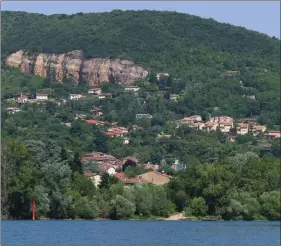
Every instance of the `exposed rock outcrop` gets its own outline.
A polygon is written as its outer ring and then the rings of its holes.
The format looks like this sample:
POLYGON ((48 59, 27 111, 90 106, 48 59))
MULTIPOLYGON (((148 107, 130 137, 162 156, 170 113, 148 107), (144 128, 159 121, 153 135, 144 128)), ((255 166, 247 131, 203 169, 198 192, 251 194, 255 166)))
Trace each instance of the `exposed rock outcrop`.
POLYGON ((28 55, 28 53, 22 50, 12 54, 6 58, 6 64, 11 67, 15 67, 19 68, 21 72, 30 73, 46 78, 63 82, 64 79, 68 78, 72 79, 75 83, 84 83, 91 86, 105 82, 124 84, 130 84, 136 80, 145 78, 148 74, 148 71, 130 61, 117 59, 113 60, 104 58, 96 58, 84 59, 84 55, 83 52, 78 50, 62 54, 52 54, 42 53, 38 55, 28 55))

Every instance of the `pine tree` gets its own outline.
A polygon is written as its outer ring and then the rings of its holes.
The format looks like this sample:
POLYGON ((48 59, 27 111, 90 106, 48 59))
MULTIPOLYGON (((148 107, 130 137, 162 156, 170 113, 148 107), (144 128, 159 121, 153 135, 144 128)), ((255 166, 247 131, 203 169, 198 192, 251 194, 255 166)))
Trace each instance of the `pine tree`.
POLYGON ((79 153, 76 152, 74 155, 74 157, 72 161, 71 160, 70 165, 72 172, 78 172, 82 174, 83 174, 83 168, 82 163, 80 159, 79 153))

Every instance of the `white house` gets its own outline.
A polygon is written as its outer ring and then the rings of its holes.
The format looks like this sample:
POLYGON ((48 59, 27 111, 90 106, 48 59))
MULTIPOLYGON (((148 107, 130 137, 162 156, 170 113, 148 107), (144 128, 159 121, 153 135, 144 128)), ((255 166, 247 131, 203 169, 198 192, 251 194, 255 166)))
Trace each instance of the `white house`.
POLYGON ((88 94, 92 94, 99 95, 101 94, 101 88, 93 88, 88 90, 88 94))
POLYGON ((112 94, 110 93, 106 93, 102 94, 99 94, 98 97, 100 99, 111 98, 112 96, 112 94))
POLYGON ((123 140, 123 144, 129 144, 130 143, 130 139, 126 137, 124 137, 123 140))
POLYGON ((69 97, 70 100, 78 100, 83 96, 80 94, 70 94, 69 97))
POLYGON ((116 172, 115 168, 113 167, 109 167, 106 172, 110 175, 114 175, 116 172))
POLYGON ((36 93, 36 100, 40 101, 44 101, 48 100, 48 94, 44 94, 36 93))
POLYGON ((127 87, 126 86, 124 90, 126 91, 124 92, 136 92, 141 88, 134 86, 128 86, 127 87))
POLYGON ((23 96, 22 93, 20 97, 19 96, 17 100, 18 102, 19 103, 27 103, 28 99, 26 96, 23 96))
POLYGON ((6 110, 10 113, 14 114, 14 113, 22 111, 17 107, 7 107, 6 110))
POLYGON ((179 97, 177 94, 171 94, 170 96, 170 100, 175 101, 177 101, 179 97))
POLYGON ((158 81, 159 80, 160 80, 161 75, 162 76, 166 76, 167 77, 170 75, 167 73, 157 73, 156 77, 158 81))
POLYGON ((239 123, 238 123, 236 127, 237 133, 239 135, 244 135, 249 133, 249 124, 239 123))
POLYGON ((152 115, 148 114, 136 114, 136 119, 145 118, 151 119, 152 117, 152 115))

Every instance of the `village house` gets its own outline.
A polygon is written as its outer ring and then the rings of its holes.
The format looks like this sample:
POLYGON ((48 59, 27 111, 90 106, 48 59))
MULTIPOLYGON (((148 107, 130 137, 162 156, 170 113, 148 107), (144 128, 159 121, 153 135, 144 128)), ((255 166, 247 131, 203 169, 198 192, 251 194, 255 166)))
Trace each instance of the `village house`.
POLYGON ((138 124, 134 124, 130 126, 129 129, 133 131, 141 130, 143 128, 137 125, 138 124))
POLYGON ((99 116, 103 115, 102 109, 101 109, 97 107, 93 107, 93 109, 89 112, 92 112, 94 116, 99 116))
POLYGON ((63 123, 62 121, 61 125, 64 125, 68 127, 71 127, 71 123, 63 123))
POLYGON ((236 126, 236 133, 239 135, 244 135, 249 133, 249 124, 242 123, 238 123, 236 126))
POLYGON ((250 130, 254 136, 257 136, 259 133, 264 132, 265 132, 267 128, 265 127, 267 126, 261 125, 250 125, 250 130))
POLYGON ((167 77, 170 75, 167 73, 157 73, 156 75, 156 79, 159 81, 162 76, 165 77, 163 76, 167 77))
POLYGON ((204 125, 203 130, 206 130, 208 132, 212 131, 216 131, 219 125, 217 122, 206 122, 204 125))
POLYGON ((228 70, 224 72, 224 75, 227 76, 231 76, 240 75, 240 71, 235 71, 237 70, 231 71, 232 70, 228 70))
POLYGON ((111 122, 111 126, 117 126, 118 124, 118 122, 111 122))
POLYGON ((136 119, 144 118, 151 119, 152 117, 152 115, 148 114, 136 114, 136 119))
POLYGON ((255 118, 242 118, 237 121, 240 123, 246 123, 252 125, 256 124, 257 123, 257 119, 255 118))
POLYGON ((127 144, 126 145, 130 143, 130 138, 126 137, 124 137, 123 140, 123 144, 127 144))
POLYGON ((46 94, 36 93, 36 100, 39 101, 44 101, 48 100, 48 94, 46 94))
POLYGON ((97 120, 86 120, 84 121, 88 124, 95 125, 103 126, 107 123, 106 122, 97 120))
POLYGON ((228 139, 230 142, 235 142, 236 138, 236 136, 229 136, 228 139))
POLYGON ((149 182, 145 180, 140 177, 131 178, 127 177, 124 173, 116 173, 114 176, 121 181, 126 185, 140 185, 146 183, 147 183, 149 182))
POLYGON ((95 173, 89 172, 87 172, 83 174, 85 175, 85 176, 89 178, 90 178, 90 179, 94 184, 97 188, 98 187, 101 181, 101 176, 95 173))
POLYGON ((242 95, 242 97, 246 97, 254 100, 256 99, 255 95, 242 95))
POLYGON ((86 116, 87 115, 81 114, 76 114, 76 115, 75 119, 79 119, 84 120, 86 116))
POLYGON ((88 94, 100 95, 101 93, 101 88, 92 88, 88 90, 88 94))
POLYGON ((161 134, 157 134, 156 139, 157 142, 159 139, 165 138, 169 138, 172 136, 168 134, 164 134, 163 131, 161 134))
POLYGON ((112 127, 114 128, 110 128, 109 127, 108 132, 121 132, 123 134, 127 134, 128 133, 128 129, 125 127, 112 127))
POLYGON ((17 107, 7 107, 6 110, 7 111, 12 114, 16 113, 21 111, 21 109, 17 107))
POLYGON ((163 185, 169 183, 172 179, 174 177, 155 171, 149 171, 149 172, 136 176, 139 177, 149 182, 150 183, 157 185, 163 185))
POLYGON ((82 95, 80 94, 70 94, 69 97, 70 100, 78 100, 82 98, 82 95))
POLYGON ((112 137, 123 137, 123 133, 119 131, 108 131, 104 133, 107 134, 105 135, 112 137))
POLYGON ((234 125, 233 126, 233 122, 228 122, 230 123, 219 123, 219 128, 221 132, 225 133, 229 133, 230 131, 230 129, 232 129, 234 125))
POLYGON ((195 115, 188 117, 184 117, 181 122, 183 124, 185 124, 191 126, 195 123, 197 122, 201 122, 202 121, 202 117, 199 115, 195 115))
POLYGON ((266 131, 268 132, 264 135, 270 138, 280 138, 281 136, 281 135, 280 131, 275 131, 271 130, 273 131, 266 131))
POLYGON ((179 96, 176 94, 171 94, 170 96, 170 100, 173 101, 178 101, 179 96))
POLYGON ((210 122, 214 122, 218 123, 218 128, 219 128, 221 132, 226 133, 230 132, 230 129, 234 128, 234 121, 232 117, 226 116, 215 116, 217 117, 212 117, 210 120, 210 122))
POLYGON ((171 168, 175 171, 180 171, 186 169, 186 165, 184 164, 180 164, 178 159, 176 159, 174 163, 175 164, 172 164, 171 168))
POLYGON ((105 93, 101 94, 98 94, 98 98, 101 99, 107 99, 112 98, 112 94, 110 93, 105 93))
POLYGON ((17 103, 23 104, 28 102, 28 98, 22 94, 21 93, 20 97, 18 97, 17 101, 19 102, 17 103))
POLYGON ((127 92, 136 92, 141 88, 134 86, 128 86, 126 87, 125 87, 124 91, 127 92))
POLYGON ((94 161, 98 166, 101 171, 105 171, 111 174, 111 173, 115 173, 117 169, 121 168, 123 164, 122 161, 111 155, 106 154, 101 152, 93 152, 91 153, 87 153, 81 156, 81 159, 82 163, 86 163, 90 161, 94 161))
POLYGON ((197 129, 198 130, 203 130, 205 125, 205 123, 201 122, 197 122, 195 123, 190 127, 197 129))

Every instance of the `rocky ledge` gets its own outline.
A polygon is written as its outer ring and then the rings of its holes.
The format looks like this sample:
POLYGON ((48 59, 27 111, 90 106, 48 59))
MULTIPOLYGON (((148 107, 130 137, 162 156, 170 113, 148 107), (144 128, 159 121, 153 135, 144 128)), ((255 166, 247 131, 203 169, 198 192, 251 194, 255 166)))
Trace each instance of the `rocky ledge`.
POLYGON ((30 55, 25 51, 21 50, 12 54, 6 58, 6 65, 19 68, 21 72, 34 74, 44 78, 47 78, 63 82, 66 79, 71 79, 76 83, 83 83, 92 86, 102 83, 108 83, 129 84, 139 79, 145 79, 148 75, 148 71, 130 61, 117 59, 113 60, 104 58, 93 58, 85 59, 82 51, 78 50, 61 54, 55 54, 41 53, 37 55, 30 55))

